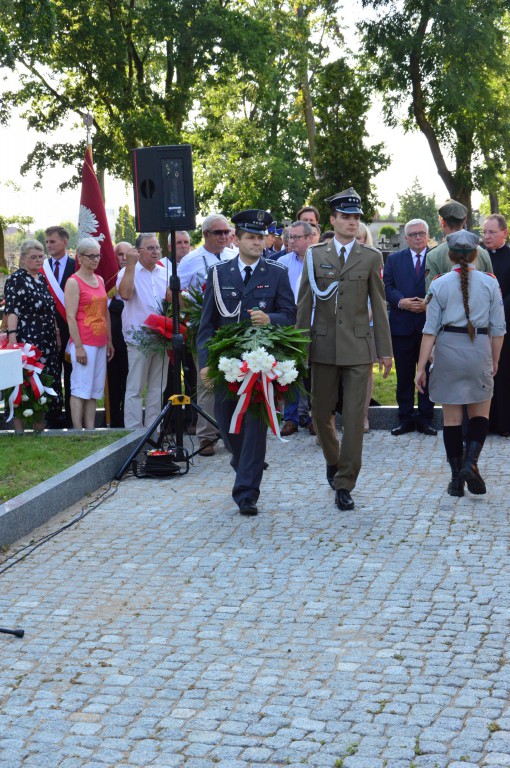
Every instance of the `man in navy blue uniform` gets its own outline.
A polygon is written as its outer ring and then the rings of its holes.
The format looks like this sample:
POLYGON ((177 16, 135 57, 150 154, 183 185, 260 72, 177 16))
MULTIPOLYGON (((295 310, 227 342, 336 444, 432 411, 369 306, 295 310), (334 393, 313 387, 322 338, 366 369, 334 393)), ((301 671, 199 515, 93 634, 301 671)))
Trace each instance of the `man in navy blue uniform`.
POLYGON ((414 412, 416 367, 418 362, 423 328, 426 318, 423 300, 425 293, 425 267, 428 237, 428 224, 420 219, 413 219, 405 224, 405 236, 409 247, 389 255, 384 268, 384 281, 387 300, 390 306, 389 319, 397 378, 396 395, 400 425, 391 430, 392 435, 397 436, 417 430, 427 435, 437 435, 436 431, 431 425, 434 405, 428 396, 428 382, 423 393, 418 392, 418 410, 416 418, 414 412))
MULTIPOLYGON (((216 264, 209 271, 200 326, 197 339, 198 361, 202 380, 207 381, 207 343, 218 328, 226 324, 249 320, 254 325, 273 325, 294 326, 296 318, 296 307, 289 281, 287 268, 262 257, 267 228, 272 222, 272 216, 264 210, 250 209, 232 216, 239 242, 239 256, 229 261, 216 264)), ((229 434, 230 421, 236 406, 235 400, 227 397, 223 391, 216 391, 215 396, 215 416, 218 422, 223 441, 232 454, 231 464, 236 473, 232 495, 239 507, 240 513, 246 515, 256 515, 260 484, 264 467, 267 427, 263 420, 253 417, 249 411, 244 416, 239 434, 229 434)))

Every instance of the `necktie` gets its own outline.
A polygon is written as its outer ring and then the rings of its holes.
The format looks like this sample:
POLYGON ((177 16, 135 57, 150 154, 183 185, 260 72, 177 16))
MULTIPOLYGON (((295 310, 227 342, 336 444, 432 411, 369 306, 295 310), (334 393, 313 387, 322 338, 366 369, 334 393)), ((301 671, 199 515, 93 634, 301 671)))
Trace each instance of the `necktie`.
POLYGON ((342 270, 345 265, 345 258, 346 250, 344 246, 342 246, 340 250, 339 258, 340 262, 340 266, 342 270))
POLYGON ((57 282, 59 282, 59 262, 58 260, 54 260, 54 275, 57 282))
POLYGON ((244 270, 245 272, 244 279, 243 281, 245 286, 247 285, 250 279, 252 271, 252 267, 248 266, 246 266, 244 270))
POLYGON ((416 265, 415 264, 416 275, 419 276, 420 274, 421 260, 421 256, 418 252, 418 254, 416 254, 417 258, 416 265))

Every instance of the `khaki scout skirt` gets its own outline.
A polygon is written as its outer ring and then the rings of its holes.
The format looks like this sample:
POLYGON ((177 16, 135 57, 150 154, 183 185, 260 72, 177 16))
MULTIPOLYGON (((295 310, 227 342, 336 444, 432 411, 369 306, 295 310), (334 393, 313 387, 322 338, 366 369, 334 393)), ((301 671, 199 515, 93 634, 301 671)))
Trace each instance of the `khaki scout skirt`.
POLYGON ((492 359, 490 336, 486 335, 476 335, 473 342, 468 335, 441 331, 437 337, 434 354, 434 362, 430 369, 429 388, 429 396, 433 402, 441 404, 467 404, 481 402, 491 399, 493 392, 492 359))

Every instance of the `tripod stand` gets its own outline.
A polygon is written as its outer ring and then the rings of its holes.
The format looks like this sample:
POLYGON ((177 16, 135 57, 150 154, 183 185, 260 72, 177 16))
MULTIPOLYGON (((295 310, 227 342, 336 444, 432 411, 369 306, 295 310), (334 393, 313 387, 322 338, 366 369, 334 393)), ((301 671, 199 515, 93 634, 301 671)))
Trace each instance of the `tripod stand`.
POLYGON ((24 635, 24 630, 19 628, 15 629, 9 629, 0 627, 0 633, 2 633, 16 636, 17 637, 22 638, 24 635))
MULTIPOLYGON (((182 394, 182 382, 181 378, 184 346, 184 337, 179 331, 179 316, 180 280, 177 273, 175 229, 171 228, 171 254, 172 274, 170 278, 170 287, 172 299, 172 320, 173 324, 172 347, 174 358, 173 383, 174 392, 157 418, 136 446, 115 477, 116 480, 120 480, 136 457, 143 449, 146 444, 150 445, 156 453, 168 443, 168 436, 171 432, 170 427, 170 416, 172 412, 172 407, 175 407, 175 437, 174 444, 168 453, 168 459, 164 458, 161 452, 152 455, 159 460, 159 464, 167 465, 167 473, 163 465, 158 471, 162 477, 168 474, 186 474, 189 470, 189 459, 198 453, 200 448, 190 454, 183 446, 184 430, 184 405, 190 405, 200 415, 218 429, 218 423, 199 406, 190 400, 189 396, 182 394), (160 434, 156 441, 151 438, 161 424, 160 434), (178 463, 184 463, 185 467, 181 472, 178 463)), ((144 470, 144 475, 152 476, 150 472, 144 470)))

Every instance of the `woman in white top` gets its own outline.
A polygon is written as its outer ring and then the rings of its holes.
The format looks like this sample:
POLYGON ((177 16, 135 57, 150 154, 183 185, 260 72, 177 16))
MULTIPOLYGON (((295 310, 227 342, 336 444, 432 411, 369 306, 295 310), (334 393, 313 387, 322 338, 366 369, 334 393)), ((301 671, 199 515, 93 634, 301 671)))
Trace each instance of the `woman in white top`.
POLYGON ((435 344, 434 363, 430 370, 429 393, 432 401, 442 403, 444 424, 443 437, 448 461, 452 471, 452 479, 448 486, 448 493, 453 496, 464 496, 464 481, 472 494, 486 494, 486 486, 478 470, 477 462, 488 432, 488 418, 493 389, 493 378, 496 373, 505 330, 505 321, 500 288, 494 276, 477 271, 472 265, 477 253, 478 237, 469 231, 462 230, 447 236, 450 260, 455 264, 452 271, 433 280, 426 298, 428 305, 416 377, 416 386, 422 393, 426 378, 425 367, 435 344), (463 459, 463 442, 462 433, 463 405, 467 405, 469 421, 467 429, 465 457, 463 459))

